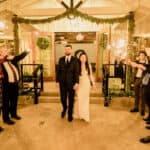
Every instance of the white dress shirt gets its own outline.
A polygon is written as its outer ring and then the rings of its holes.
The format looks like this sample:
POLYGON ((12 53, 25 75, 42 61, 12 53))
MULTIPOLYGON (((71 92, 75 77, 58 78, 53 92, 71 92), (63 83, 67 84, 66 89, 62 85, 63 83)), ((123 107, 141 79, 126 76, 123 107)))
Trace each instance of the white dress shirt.
POLYGON ((67 60, 69 63, 71 59, 71 55, 65 57, 65 61, 67 64, 67 60))

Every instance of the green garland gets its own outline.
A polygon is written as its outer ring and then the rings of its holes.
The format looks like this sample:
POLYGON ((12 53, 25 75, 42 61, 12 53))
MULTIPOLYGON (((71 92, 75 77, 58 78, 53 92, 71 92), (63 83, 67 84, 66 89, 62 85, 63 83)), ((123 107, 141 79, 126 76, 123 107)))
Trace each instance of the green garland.
POLYGON ((12 22, 15 23, 21 23, 34 24, 49 23, 53 21, 54 21, 67 17, 71 14, 72 14, 76 17, 79 17, 94 23, 100 24, 101 23, 107 23, 111 24, 116 23, 121 23, 125 21, 129 20, 129 29, 132 30, 134 29, 135 23, 134 18, 134 14, 135 13, 131 12, 128 14, 122 17, 106 18, 99 18, 91 16, 85 13, 83 13, 75 9, 69 9, 67 10, 63 13, 59 15, 52 17, 41 19, 31 19, 23 18, 15 16, 13 17, 12 22))
POLYGON ((63 13, 59 15, 52 17, 51 17, 44 19, 32 19, 22 18, 15 15, 12 19, 12 21, 14 24, 14 37, 15 49, 17 49, 19 48, 19 44, 18 29, 18 25, 19 23, 34 24, 49 23, 53 21, 54 21, 67 17, 71 14, 72 14, 76 17, 79 17, 94 23, 100 24, 101 23, 107 23, 111 24, 116 23, 120 23, 124 22, 128 20, 129 27, 128 25, 128 27, 129 33, 133 34, 134 32, 135 22, 134 17, 134 13, 132 12, 122 17, 106 18, 97 18, 89 15, 85 13, 83 13, 74 8, 67 9, 64 13, 63 13))
POLYGON ((103 34, 99 36, 99 43, 100 47, 102 47, 104 49, 108 48, 107 47, 108 36, 105 34, 103 34))
POLYGON ((50 43, 49 40, 45 37, 39 37, 38 36, 37 41, 36 43, 39 48, 45 50, 49 47, 50 43))
MULTIPOLYGON (((14 48, 15 48, 17 55, 19 52, 19 41, 18 28, 18 23, 16 22, 14 22, 14 26, 13 30, 14 36, 14 48)), ((16 15, 15 17, 17 17, 16 15)))
MULTIPOLYGON (((63 13, 59 15, 52 17, 51 17, 44 19, 28 19, 19 17, 15 15, 14 16, 12 19, 12 21, 14 25, 14 31, 13 29, 14 35, 14 48, 16 51, 17 54, 19 51, 19 42, 18 25, 20 23, 33 24, 50 23, 53 21, 54 21, 67 17, 69 17, 70 14, 74 15, 75 17, 79 17, 94 23, 98 24, 103 23, 107 23, 111 24, 116 23, 121 23, 127 21, 128 21, 128 29, 129 41, 133 40, 132 39, 132 36, 134 32, 135 24, 134 16, 134 12, 130 12, 130 13, 122 17, 106 18, 97 18, 89 15, 85 13, 83 13, 79 11, 75 8, 69 8, 63 13)), ((127 85, 126 91, 129 90, 130 90, 129 84, 129 80, 128 78, 131 76, 128 76, 126 82, 128 86, 127 85)), ((130 74, 130 72, 127 67, 127 74, 130 74)), ((104 44, 103 46, 105 46, 104 44)))

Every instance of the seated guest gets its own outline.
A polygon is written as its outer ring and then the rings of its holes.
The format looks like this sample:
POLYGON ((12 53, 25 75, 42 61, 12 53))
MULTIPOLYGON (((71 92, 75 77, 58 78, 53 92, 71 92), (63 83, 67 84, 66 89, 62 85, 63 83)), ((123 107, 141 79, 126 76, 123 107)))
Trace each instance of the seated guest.
POLYGON ((10 55, 10 53, 5 46, 0 49, 0 54, 5 58, 4 62, 0 65, 2 65, 2 70, 4 75, 3 84, 3 100, 2 115, 4 123, 5 123, 9 125, 15 124, 13 123, 15 122, 11 120, 10 117, 17 120, 20 120, 21 118, 22 117, 18 116, 17 111, 18 91, 19 75, 18 62, 24 58, 28 53, 30 51, 25 51, 20 54, 21 55, 14 56, 10 55))

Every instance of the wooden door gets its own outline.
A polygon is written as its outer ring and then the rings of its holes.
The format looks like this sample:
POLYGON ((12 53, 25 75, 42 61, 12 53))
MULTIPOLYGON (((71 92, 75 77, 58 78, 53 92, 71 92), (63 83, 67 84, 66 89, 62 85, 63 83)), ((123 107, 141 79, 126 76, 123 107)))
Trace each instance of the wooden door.
POLYGON ((54 54, 55 56, 54 51, 54 33, 48 32, 33 32, 32 35, 32 45, 33 53, 32 55, 33 59, 33 63, 38 64, 43 64, 44 72, 44 80, 54 80, 55 78, 55 64, 54 57, 55 59, 54 54))

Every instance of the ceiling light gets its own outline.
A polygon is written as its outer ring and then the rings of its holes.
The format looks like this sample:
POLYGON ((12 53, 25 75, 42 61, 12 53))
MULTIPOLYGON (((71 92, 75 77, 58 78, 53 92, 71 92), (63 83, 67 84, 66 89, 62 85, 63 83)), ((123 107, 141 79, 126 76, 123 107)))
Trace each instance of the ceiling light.
POLYGON ((4 22, 2 21, 0 21, 0 29, 4 29, 6 26, 4 22))
POLYGON ((69 14, 68 17, 68 18, 72 20, 73 19, 75 19, 75 16, 73 14, 69 14))

